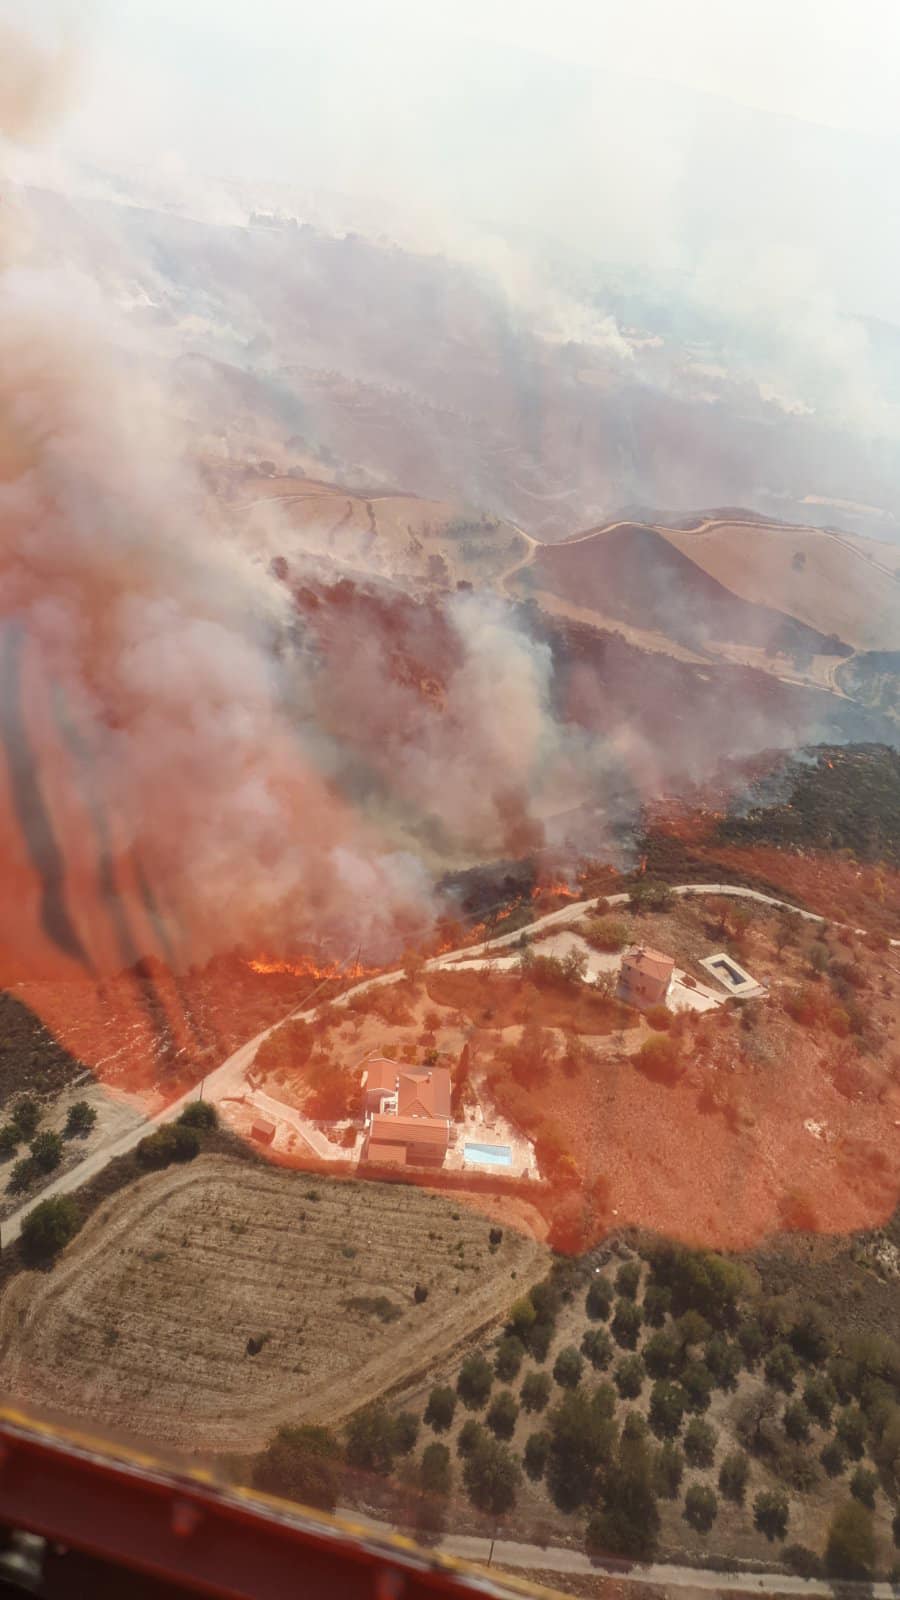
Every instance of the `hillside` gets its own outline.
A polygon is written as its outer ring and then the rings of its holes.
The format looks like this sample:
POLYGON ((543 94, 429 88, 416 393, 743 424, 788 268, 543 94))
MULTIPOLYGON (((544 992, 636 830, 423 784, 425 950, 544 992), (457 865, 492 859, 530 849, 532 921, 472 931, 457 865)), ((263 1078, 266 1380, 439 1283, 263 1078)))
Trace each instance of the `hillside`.
POLYGON ((729 591, 756 605, 769 606, 776 596, 779 608, 816 631, 837 636, 860 650, 887 650, 900 648, 900 590, 897 586, 896 554, 891 546, 880 547, 872 540, 852 540, 843 535, 819 529, 775 525, 736 519, 702 525, 697 531, 660 529, 661 537, 729 591))
POLYGON ((535 584, 582 607, 593 607, 603 619, 618 619, 643 629, 653 629, 690 648, 709 649, 719 644, 735 643, 771 653, 835 654, 834 644, 827 641, 825 631, 766 603, 748 600, 695 561, 674 540, 691 538, 635 523, 623 523, 537 552, 533 563, 535 584))
POLYGON ((225 506, 238 533, 285 563, 289 572, 312 560, 355 572, 389 578, 415 587, 423 583, 448 588, 458 583, 489 584, 524 559, 530 547, 524 536, 510 524, 493 517, 472 513, 449 501, 430 500, 395 489, 329 482, 296 469, 289 474, 272 471, 270 462, 258 468, 224 469, 217 463, 204 464, 215 493, 225 506))

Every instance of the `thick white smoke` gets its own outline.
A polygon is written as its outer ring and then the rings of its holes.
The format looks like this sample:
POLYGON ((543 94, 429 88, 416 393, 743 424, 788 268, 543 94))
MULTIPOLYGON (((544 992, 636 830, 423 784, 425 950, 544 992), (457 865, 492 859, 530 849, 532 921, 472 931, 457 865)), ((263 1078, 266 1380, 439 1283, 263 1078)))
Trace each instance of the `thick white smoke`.
MULTIPOLYGON (((533 778, 552 726, 547 703, 549 659, 510 628, 498 609, 474 599, 459 599, 448 620, 455 661, 439 703, 398 682, 383 641, 355 636, 320 673, 299 670, 286 639, 291 613, 287 590, 235 545, 185 456, 146 352, 119 325, 95 284, 41 258, 10 249, 0 263, 0 626, 15 664, 19 698, 6 715, 22 725, 16 740, 7 736, 6 853, 22 859, 23 794, 30 783, 44 821, 26 851, 46 897, 49 858, 57 919, 70 929, 69 950, 103 966, 122 959, 103 917, 110 897, 125 897, 131 938, 140 952, 148 936, 148 897, 180 960, 197 959, 219 948, 324 936, 382 952, 428 920, 428 877, 413 853, 399 846, 410 815, 434 820, 447 838, 497 849, 535 842, 529 807, 533 778), (378 806, 344 797, 339 780, 358 761, 381 766, 378 806), (30 683, 46 713, 34 716, 26 700, 30 683), (142 883, 143 909, 128 884, 142 883)), ((53 102, 61 59, 8 34, 4 49, 2 127, 10 137, 32 129, 53 102)))

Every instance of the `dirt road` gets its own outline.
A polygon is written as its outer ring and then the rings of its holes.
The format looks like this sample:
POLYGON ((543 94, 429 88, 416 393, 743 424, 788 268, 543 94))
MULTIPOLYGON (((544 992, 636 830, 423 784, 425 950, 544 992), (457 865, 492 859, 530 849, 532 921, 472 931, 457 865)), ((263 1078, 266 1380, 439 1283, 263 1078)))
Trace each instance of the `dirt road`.
MULTIPOLYGON (((317 1008, 306 1003, 249 1040, 203 1080, 199 1089, 192 1089, 164 1109, 107 1146, 102 1147, 47 1186, 7 1218, 0 1229, 0 1244, 7 1245, 20 1236, 22 1222, 37 1203, 52 1196, 74 1192, 116 1158, 134 1149, 143 1137, 165 1123, 173 1121, 190 1101, 202 1097, 214 1102, 241 1089, 258 1047, 283 1022, 296 1017, 313 1017, 317 1008)), ((465 958, 472 959, 517 943, 525 935, 532 938, 546 929, 563 926, 599 906, 597 896, 582 900, 574 900, 508 935, 502 935, 475 946, 464 946, 444 953, 426 963, 426 969, 438 969, 465 958)), ((738 885, 701 883, 673 886, 673 892, 678 896, 709 895, 744 898, 796 914, 805 920, 821 924, 830 920, 773 896, 738 885)), ((341 1007, 353 996, 377 987, 394 984, 404 976, 400 970, 361 981, 335 1000, 341 1007)), ((604 905, 625 905, 631 900, 628 892, 602 898, 604 905)), ((867 930, 856 927, 851 930, 864 937, 867 930)), ((890 945, 900 949, 900 939, 891 939, 890 945)))
POLYGON ((540 542, 512 521, 509 525, 526 541, 527 547, 525 555, 517 560, 510 566, 499 573, 496 580, 498 588, 502 591, 506 590, 509 582, 517 573, 534 561, 537 550, 541 548, 540 542))
MULTIPOLYGON (((595 1575, 609 1574, 622 1582, 706 1591, 757 1594, 835 1596, 834 1583, 775 1573, 749 1573, 708 1570, 665 1563, 629 1564, 613 1561, 593 1560, 581 1551, 564 1547, 545 1546, 485 1537, 448 1535, 435 1546, 443 1554, 476 1563, 532 1572, 595 1575)), ((841 1593, 873 1600, 896 1600, 897 1588, 888 1582, 840 1584, 841 1593)), ((338 1513, 345 1521, 377 1534, 395 1534, 391 1525, 361 1515, 351 1508, 340 1508, 338 1513)))

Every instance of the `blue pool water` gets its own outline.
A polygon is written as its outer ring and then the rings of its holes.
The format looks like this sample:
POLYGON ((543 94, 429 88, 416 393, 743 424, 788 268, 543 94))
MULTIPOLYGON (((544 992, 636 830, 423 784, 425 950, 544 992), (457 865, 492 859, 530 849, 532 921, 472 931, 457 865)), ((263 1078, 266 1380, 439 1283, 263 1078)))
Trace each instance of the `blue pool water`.
POLYGON ((511 1167, 512 1159, 512 1151, 510 1146, 488 1145, 477 1143, 466 1143, 464 1147, 464 1154, 466 1161, 483 1164, 511 1167))

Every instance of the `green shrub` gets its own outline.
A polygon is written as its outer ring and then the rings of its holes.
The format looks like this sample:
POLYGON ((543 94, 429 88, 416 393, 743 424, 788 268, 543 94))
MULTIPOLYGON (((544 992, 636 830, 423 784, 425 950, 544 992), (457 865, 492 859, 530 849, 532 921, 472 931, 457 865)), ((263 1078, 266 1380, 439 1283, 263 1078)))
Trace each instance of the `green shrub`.
POLYGON ((624 1430, 613 1465, 603 1476, 600 1488, 602 1509, 590 1519, 587 1532, 589 1545, 626 1558, 646 1560, 651 1556, 656 1544, 660 1522, 654 1482, 654 1454, 643 1430, 624 1430))
POLYGON ((661 1498, 670 1499, 677 1498, 684 1471, 684 1459, 682 1451, 672 1441, 666 1441, 658 1449, 654 1458, 654 1484, 656 1492, 661 1498))
POLYGON ((560 1509, 570 1511, 590 1501, 596 1489, 598 1474, 611 1460, 617 1432, 613 1418, 616 1401, 615 1392, 609 1384, 600 1386, 590 1395, 580 1388, 564 1390, 560 1398, 548 1413, 547 1428, 550 1438, 546 1477, 551 1498, 560 1509))
POLYGON ((657 1031, 666 1031, 671 1027, 673 1020, 673 1015, 663 1003, 650 1005, 644 1013, 646 1021, 651 1028, 657 1031))
POLYGON ((850 1490, 854 1498, 870 1509, 874 1509, 876 1492, 879 1483, 877 1473, 858 1465, 850 1479, 850 1490))
POLYGON ((518 1376, 525 1354, 525 1348, 521 1340, 516 1335, 506 1335, 499 1343, 495 1354, 494 1369, 497 1377, 504 1381, 510 1381, 518 1376))
POLYGON ((490 1394, 493 1381, 493 1371, 482 1352, 476 1352, 467 1356, 463 1362, 457 1380, 457 1391, 465 1406, 471 1410, 481 1409, 485 1405, 490 1394))
POLYGON ((652 1035, 640 1048, 633 1058, 636 1068, 652 1081, 669 1085, 674 1084, 681 1076, 684 1069, 680 1058, 676 1041, 666 1033, 658 1033, 652 1035))
POLYGON ((780 1342, 771 1350, 764 1363, 764 1370, 767 1383, 773 1387, 777 1387, 790 1394, 793 1390, 799 1364, 789 1345, 780 1342))
POLYGON ((578 1350, 573 1346, 566 1346, 559 1353, 553 1366, 553 1376, 556 1383, 563 1387, 574 1388, 579 1384, 583 1371, 583 1360, 578 1350))
POLYGON ((724 1458, 719 1471, 718 1484, 720 1492, 728 1499, 737 1504, 743 1504, 749 1475, 749 1459, 742 1451, 732 1451, 724 1458))
POLYGON ((656 1331, 647 1341, 644 1347, 643 1356, 646 1367, 651 1376, 658 1379, 668 1377, 680 1367, 682 1354, 680 1343, 670 1331, 656 1331))
POLYGON ((686 1428, 683 1443, 685 1456, 691 1466, 697 1468, 710 1467, 713 1462, 717 1438, 716 1432, 712 1426, 698 1417, 693 1417, 686 1428))
POLYGON ((466 1457, 487 1437, 484 1427, 473 1418, 469 1418, 464 1423, 457 1437, 457 1450, 460 1456, 466 1457))
POLYGON ((41 1174, 48 1174, 61 1164, 63 1149, 61 1136, 48 1130, 36 1134, 30 1144, 30 1152, 36 1171, 41 1174))
POLYGON ((830 1334, 822 1312, 815 1305, 809 1305, 802 1308, 789 1332, 789 1341, 796 1354, 804 1361, 819 1364, 824 1362, 831 1353, 832 1343, 830 1334))
POLYGON ((766 1338, 758 1320, 754 1318, 746 1318, 739 1325, 736 1336, 748 1369, 753 1370, 766 1347, 766 1338))
POLYGON ((345 1447, 346 1459, 352 1467, 385 1475, 392 1471, 396 1449, 395 1420, 382 1402, 374 1402, 354 1415, 345 1426, 345 1447))
POLYGON ((858 1406, 851 1406, 841 1411, 836 1418, 835 1429, 836 1436, 850 1457, 858 1460, 864 1453, 867 1428, 866 1417, 858 1406))
POLYGON ((421 1487, 428 1494, 447 1496, 450 1492, 452 1485, 452 1470, 450 1453, 446 1445, 433 1441, 426 1446, 423 1452, 419 1470, 421 1487))
POLYGON ((675 896, 670 886, 662 881, 645 878, 631 889, 630 896, 630 906, 632 910, 641 913, 648 911, 657 912, 665 912, 671 909, 675 902, 675 896))
POLYGON ((789 1571, 800 1577, 808 1579, 818 1579, 822 1577, 823 1569, 823 1563, 817 1554, 801 1544, 791 1544, 785 1546, 782 1551, 782 1561, 789 1571))
POLYGON ((849 1500, 835 1510, 830 1524, 825 1555, 825 1566, 829 1576, 846 1580, 864 1581, 871 1578, 876 1564, 876 1545, 872 1513, 857 1500, 849 1500))
POLYGON ((502 1390, 494 1398, 486 1414, 486 1424, 497 1438, 508 1440, 512 1437, 519 1412, 519 1407, 511 1390, 502 1390))
POLYGON ((255 1461, 253 1469, 253 1486, 265 1492, 292 1500, 296 1503, 333 1511, 337 1502, 340 1486, 340 1450, 336 1440, 326 1427, 307 1425, 295 1427, 287 1426, 280 1428, 269 1446, 255 1461))
POLYGON ((615 1278, 615 1288, 618 1295, 626 1299, 635 1300, 640 1283, 641 1275, 641 1263, 635 1259, 623 1263, 619 1268, 615 1278))
POLYGON ((544 1475, 549 1451, 550 1441, 550 1435, 542 1430, 530 1435, 526 1442, 523 1459, 526 1474, 533 1481, 539 1481, 544 1475))
POLYGON ((19 1160, 13 1166, 7 1186, 8 1191, 13 1194, 21 1193, 28 1189, 39 1177, 39 1169, 31 1156, 19 1160))
POLYGON ((662 1326, 671 1307, 671 1290, 651 1282, 646 1287, 643 1298, 642 1307, 645 1322, 651 1327, 658 1328, 662 1326))
POLYGON ((697 1532, 706 1533, 711 1529, 718 1512, 718 1504, 715 1493, 707 1485, 690 1485, 686 1493, 684 1504, 684 1518, 697 1532))
POLYGON ((419 1432, 419 1421, 413 1412, 403 1411, 394 1416, 392 1420, 392 1448, 396 1454, 404 1456, 410 1454, 415 1447, 419 1432))
POLYGON ((780 1490, 763 1490, 755 1498, 753 1511, 755 1527, 771 1542, 775 1539, 784 1539, 789 1519, 789 1504, 787 1498, 780 1490))
POLYGON ((43 1264, 52 1260, 76 1234, 81 1225, 81 1216, 76 1202, 69 1196, 57 1196, 41 1202, 23 1219, 21 1234, 23 1256, 29 1264, 43 1264))
POLYGON ((26 1095, 19 1098, 11 1111, 11 1122, 22 1141, 29 1141, 35 1134, 41 1115, 40 1107, 37 1101, 33 1096, 26 1095))
POLYGON ((521 1476, 519 1465, 507 1447, 485 1435, 465 1459, 463 1478, 469 1498, 476 1507, 486 1513, 495 1516, 504 1514, 514 1507, 521 1476))
POLYGON ((454 1418, 456 1406, 456 1395, 449 1386, 434 1386, 431 1391, 424 1413, 424 1421, 436 1432, 447 1431, 451 1426, 454 1418))
POLYGON ((784 1427, 788 1437, 796 1442, 803 1443, 809 1441, 812 1419, 810 1413, 804 1403, 798 1399, 786 1405, 784 1413, 784 1427))
POLYGON ((586 1330, 583 1336, 581 1346, 581 1352, 596 1370, 606 1370, 612 1360, 613 1350, 612 1342, 604 1329, 595 1328, 586 1330))
POLYGON ((708 1410, 712 1391, 715 1385, 713 1375, 702 1361, 691 1361, 684 1366, 680 1376, 680 1383, 687 1397, 688 1409, 698 1413, 708 1410))
POLYGON ((642 1391, 645 1373, 644 1364, 639 1355, 634 1354, 626 1357, 617 1363, 613 1373, 613 1380, 620 1395, 624 1399, 633 1399, 638 1397, 642 1391))
POLYGON ((586 1301, 586 1311, 589 1318, 604 1321, 608 1320, 612 1306, 614 1296, 611 1287, 606 1279, 598 1277, 591 1284, 587 1292, 586 1301))
POLYGON ((585 929, 585 936, 594 949, 606 952, 615 953, 623 949, 629 940, 629 928, 626 922, 611 916, 590 918, 585 929))
POLYGON ((806 1381, 803 1392, 804 1403, 809 1413, 825 1427, 830 1424, 833 1411, 837 1401, 837 1393, 830 1379, 823 1375, 814 1375, 806 1381))
POLYGON ((743 1355, 739 1345, 726 1339, 722 1334, 716 1333, 708 1342, 704 1351, 704 1364, 713 1375, 716 1386, 724 1390, 733 1390, 743 1366, 743 1355))
POLYGON ((649 1421, 651 1429, 659 1438, 672 1439, 677 1435, 681 1428, 688 1399, 679 1384, 666 1380, 659 1380, 654 1384, 651 1394, 649 1413, 649 1421))
POLYGON ((197 1099, 190 1102, 182 1111, 177 1120, 177 1124, 195 1129, 199 1132, 213 1131, 218 1125, 219 1119, 217 1110, 214 1104, 201 1099, 197 1099))
POLYGON ((824 1447, 820 1456, 821 1463, 829 1477, 834 1478, 841 1475, 846 1469, 847 1461, 846 1451, 838 1440, 830 1440, 824 1447))
POLYGON ((642 1315, 640 1309, 633 1301, 626 1299, 618 1299, 616 1303, 611 1325, 611 1330, 614 1338, 621 1347, 633 1350, 637 1344, 642 1323, 642 1315))
POLYGON ((72 1104, 68 1110, 64 1133, 65 1138, 72 1138, 78 1136, 84 1136, 91 1132, 97 1122, 97 1111, 86 1100, 80 1100, 72 1104))
POLYGON ((521 1403, 524 1410, 531 1413, 543 1411, 548 1403, 551 1391, 551 1381, 548 1373, 536 1372, 531 1372, 524 1378, 520 1393, 521 1403))

